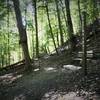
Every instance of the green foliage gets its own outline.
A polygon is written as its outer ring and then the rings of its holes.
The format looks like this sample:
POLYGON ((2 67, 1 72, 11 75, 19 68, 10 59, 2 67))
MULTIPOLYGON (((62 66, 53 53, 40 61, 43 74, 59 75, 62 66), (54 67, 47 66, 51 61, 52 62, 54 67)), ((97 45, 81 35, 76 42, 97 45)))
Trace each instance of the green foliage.
POLYGON ((88 21, 90 18, 90 22, 92 22, 97 18, 98 14, 97 8, 95 2, 96 4, 96 0, 94 3, 94 0, 88 0, 88 7, 87 8, 88 12, 87 10, 88 14, 88 21))
MULTIPOLYGON (((12 54, 13 52, 17 54, 16 58, 17 59, 15 62, 22 59, 22 51, 19 44, 19 37, 17 27, 16 25, 14 12, 12 7, 12 3, 10 0, 9 5, 7 8, 7 4, 6 0, 0 0, 0 65, 3 66, 7 64, 8 63, 8 59, 9 53, 10 52, 11 59, 11 63, 13 63, 14 54, 13 56, 12 54), (8 15, 8 7, 10 9, 9 20, 9 27, 7 26, 8 22, 7 23, 8 15), (8 50, 9 47, 9 52, 8 50)), ((54 50, 53 43, 49 27, 46 13, 46 9, 44 4, 45 0, 37 0, 37 14, 38 22, 39 40, 39 47, 40 53, 41 53, 45 52, 45 48, 49 48, 51 52, 52 51, 54 50)), ((27 29, 28 43, 29 48, 31 57, 33 57, 33 53, 35 53, 35 43, 36 45, 35 34, 34 11, 33 7, 32 0, 20 0, 20 7, 22 14, 23 17, 27 17, 26 18, 27 27, 25 28, 27 29), (25 10, 26 8, 27 12, 26 16, 25 15, 25 10)), ((98 17, 98 11, 95 3, 94 0, 80 0, 80 2, 81 12, 85 10, 87 13, 87 22, 90 23, 98 17)), ((57 46, 57 34, 59 40, 59 31, 57 18, 57 14, 55 4, 55 0, 48 0, 49 12, 52 29, 56 44, 57 46)), ((80 31, 79 20, 80 22, 78 10, 77 0, 70 0, 71 17, 72 19, 74 29, 74 33, 78 33, 79 29, 80 31)), ((62 4, 60 1, 59 3, 60 17, 61 15, 62 28, 64 36, 64 40, 65 42, 68 38, 68 29, 66 26, 66 16, 64 0, 62 0, 62 4)))

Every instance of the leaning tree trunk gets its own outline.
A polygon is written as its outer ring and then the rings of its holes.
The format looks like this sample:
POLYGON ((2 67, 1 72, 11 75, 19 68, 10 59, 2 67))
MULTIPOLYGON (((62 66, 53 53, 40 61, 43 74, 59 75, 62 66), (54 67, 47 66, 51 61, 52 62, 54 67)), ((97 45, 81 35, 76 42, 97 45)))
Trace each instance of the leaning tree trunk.
POLYGON ((24 68, 29 70, 33 67, 31 65, 31 60, 29 54, 28 46, 27 41, 27 35, 26 30, 23 25, 22 20, 21 12, 19 6, 19 0, 12 0, 14 5, 15 12, 17 23, 17 25, 19 33, 20 39, 20 43, 22 46, 23 51, 24 55, 25 63, 26 67, 24 68))
POLYGON ((58 21, 60 33, 60 37, 61 45, 65 44, 64 43, 63 35, 61 22, 60 15, 60 13, 58 5, 58 0, 55 0, 57 13, 58 21))
POLYGON ((46 5, 45 3, 47 15, 49 26, 51 35, 54 45, 57 55, 58 53, 58 52, 55 41, 52 29, 50 21, 50 18, 48 10, 48 1, 46 1, 46 5))
POLYGON ((36 34, 36 56, 38 59, 39 55, 39 45, 38 32, 38 28, 37 15, 37 0, 33 0, 34 11, 35 15, 34 13, 35 20, 35 24, 36 34))

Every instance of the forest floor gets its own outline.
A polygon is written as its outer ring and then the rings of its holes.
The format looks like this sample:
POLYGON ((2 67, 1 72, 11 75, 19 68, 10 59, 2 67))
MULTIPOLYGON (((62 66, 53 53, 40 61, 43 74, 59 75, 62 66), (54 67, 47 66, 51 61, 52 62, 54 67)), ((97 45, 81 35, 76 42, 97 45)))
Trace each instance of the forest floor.
POLYGON ((81 66, 79 67, 73 66, 72 58, 65 53, 63 53, 59 55, 55 55, 49 56, 47 55, 42 58, 39 60, 35 61, 35 63, 36 69, 35 69, 30 73, 16 73, 18 72, 8 73, 0 76, 0 100, 100 100, 100 71, 98 74, 97 72, 91 73, 87 73, 89 74, 85 77, 83 73, 82 74, 82 70, 81 66))

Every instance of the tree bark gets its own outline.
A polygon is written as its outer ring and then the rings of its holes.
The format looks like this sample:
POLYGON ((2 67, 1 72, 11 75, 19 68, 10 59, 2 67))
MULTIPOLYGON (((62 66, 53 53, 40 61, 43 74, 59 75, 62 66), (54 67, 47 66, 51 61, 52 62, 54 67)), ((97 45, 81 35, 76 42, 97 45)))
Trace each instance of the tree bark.
MULTIPOLYGON (((63 3, 62 0, 60 0, 60 5, 62 9, 63 15, 64 15, 64 20, 65 20, 65 23, 67 28, 67 19, 66 19, 65 11, 64 11, 63 3)), ((66 32, 65 33, 66 33, 66 32)), ((66 35, 66 34, 65 34, 66 35)))
POLYGON ((34 13, 35 20, 35 24, 36 34, 36 56, 38 59, 39 55, 39 45, 38 32, 38 28, 37 15, 37 0, 33 0, 34 11, 35 15, 34 13))
POLYGON ((67 17, 68 30, 69 34, 69 38, 71 38, 72 34, 74 33, 73 29, 72 18, 71 20, 70 7, 69 0, 65 0, 65 4, 67 17))
POLYGON ((7 31, 8 35, 8 42, 7 40, 8 44, 7 49, 8 47, 7 51, 8 49, 8 57, 7 58, 8 62, 7 62, 9 66, 10 64, 10 46, 9 48, 10 44, 9 46, 10 42, 10 38, 9 27, 9 21, 10 23, 9 18, 10 14, 9 13, 10 10, 9 5, 9 0, 7 0, 7 15, 8 13, 7 19, 7 23, 8 33, 7 31))
POLYGON ((72 52, 75 48, 74 49, 75 45, 73 42, 73 35, 74 31, 73 30, 73 26, 70 12, 70 7, 69 0, 65 0, 65 5, 66 9, 67 19, 68 31, 68 32, 70 43, 71 48, 70 46, 71 50, 72 52))
POLYGON ((83 48, 83 65, 84 71, 84 75, 87 75, 87 54, 86 41, 86 12, 83 12, 82 15, 83 15, 83 19, 82 32, 82 42, 83 46, 82 44, 83 48))
POLYGON ((78 7, 79 16, 80 22, 79 20, 80 24, 80 33, 81 31, 80 35, 82 38, 82 20, 81 11, 80 4, 80 0, 77 1, 78 7))
POLYGON ((27 35, 26 30, 23 25, 22 20, 21 12, 19 6, 19 0, 12 0, 14 5, 15 13, 17 22, 18 32, 19 30, 20 43, 22 46, 24 56, 25 62, 25 66, 26 64, 25 69, 31 70, 30 69, 32 68, 31 64, 31 60, 29 54, 28 46, 27 41, 27 35))
POLYGON ((58 48, 60 46, 59 43, 59 35, 57 30, 56 36, 57 34, 56 39, 58 48))
POLYGON ((60 37, 61 45, 65 44, 64 43, 63 35, 62 28, 60 15, 58 3, 58 0, 55 0, 57 13, 58 21, 60 33, 60 37))

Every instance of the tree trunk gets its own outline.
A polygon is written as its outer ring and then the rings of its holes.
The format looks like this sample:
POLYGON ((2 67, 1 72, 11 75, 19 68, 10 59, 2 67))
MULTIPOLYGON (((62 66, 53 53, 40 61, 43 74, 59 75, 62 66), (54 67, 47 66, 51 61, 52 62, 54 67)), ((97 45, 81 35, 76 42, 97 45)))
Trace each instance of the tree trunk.
POLYGON ((49 26, 51 34, 51 35, 54 45, 56 52, 58 55, 58 51, 57 50, 55 41, 52 29, 50 21, 50 18, 48 10, 48 1, 46 1, 46 5, 45 3, 47 15, 49 26))
POLYGON ((14 5, 15 12, 17 23, 17 25, 19 33, 20 39, 20 43, 22 46, 23 51, 25 60, 25 65, 27 66, 24 68, 30 70, 32 68, 31 64, 31 60, 29 54, 28 46, 27 41, 27 36, 26 31, 23 25, 22 20, 21 12, 19 6, 19 0, 12 0, 14 5))
POLYGON ((82 42, 83 46, 82 44, 83 48, 82 46, 83 52, 83 62, 84 74, 87 75, 87 54, 86 41, 86 12, 83 12, 82 15, 83 15, 83 19, 82 32, 82 42))
MULTIPOLYGON (((97 0, 93 0, 93 7, 94 19, 96 20, 97 19, 99 15, 99 11, 100 9, 98 9, 97 4, 97 0)), ((99 4, 99 6, 100 6, 100 5, 99 4)))
POLYGON ((80 0, 77 1, 78 7, 79 16, 80 22, 79 20, 80 24, 80 35, 82 38, 82 20, 81 11, 80 4, 80 0))
POLYGON ((71 20, 70 7, 69 0, 65 0, 65 4, 67 17, 68 30, 69 34, 69 38, 71 38, 72 34, 74 33, 73 29, 72 18, 71 20))
POLYGON ((73 35, 74 31, 73 30, 73 26, 70 12, 70 7, 69 0, 65 0, 65 5, 66 9, 67 19, 68 30, 68 34, 70 42, 71 50, 73 51, 74 48, 72 47, 75 47, 75 43, 74 45, 72 38, 73 40, 73 35))
POLYGON ((8 33, 7 31, 8 35, 8 55, 7 59, 8 61, 8 65, 10 65, 10 50, 9 45, 10 47, 9 43, 10 45, 10 39, 9 26, 9 21, 10 23, 9 18, 9 14, 10 16, 9 12, 10 8, 9 10, 9 0, 7 0, 7 15, 8 13, 7 19, 7 23, 8 33))
POLYGON ((59 43, 59 35, 57 30, 56 36, 57 34, 56 39, 58 48, 60 46, 59 43))
POLYGON ((65 44, 64 43, 63 35, 61 22, 59 9, 58 4, 58 0, 55 0, 57 13, 58 21, 60 33, 60 37, 61 45, 65 44))
POLYGON ((34 37, 34 33, 32 29, 32 48, 33 56, 32 54, 33 58, 32 56, 33 60, 35 56, 35 48, 34 37))
POLYGON ((39 55, 39 45, 38 32, 38 28, 37 15, 37 0, 33 0, 34 11, 35 15, 34 13, 35 20, 35 24, 36 34, 36 56, 38 59, 39 55))
MULTIPOLYGON (((61 5, 60 3, 64 17, 65 23, 67 28, 67 19, 66 19, 65 11, 64 11, 63 3, 62 0, 60 0, 61 5)), ((65 32, 66 33, 66 32, 65 32)), ((66 34, 65 35, 66 35, 66 34)))

